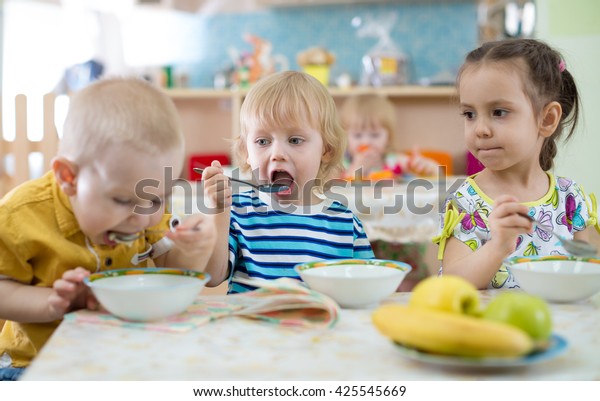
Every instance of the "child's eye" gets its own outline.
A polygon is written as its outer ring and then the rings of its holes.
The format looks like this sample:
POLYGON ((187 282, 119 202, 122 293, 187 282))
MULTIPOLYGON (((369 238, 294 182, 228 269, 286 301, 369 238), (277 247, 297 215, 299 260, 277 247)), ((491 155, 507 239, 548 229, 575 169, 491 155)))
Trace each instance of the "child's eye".
POLYGON ((460 114, 468 120, 474 119, 475 113, 471 111, 465 111, 460 114))
POLYGON ((261 138, 255 141, 256 144, 260 146, 264 146, 269 144, 269 141, 267 139, 261 138))
POLYGON ((295 145, 300 144, 305 141, 301 138, 297 137, 293 137, 289 139, 289 143, 293 144, 295 145))
POLYGON ((493 116, 496 117, 505 117, 508 113, 508 111, 500 109, 497 109, 493 111, 493 116))
POLYGON ((132 205, 133 203, 134 202, 130 199, 120 198, 113 198, 113 202, 114 202, 119 205, 128 206, 132 205))

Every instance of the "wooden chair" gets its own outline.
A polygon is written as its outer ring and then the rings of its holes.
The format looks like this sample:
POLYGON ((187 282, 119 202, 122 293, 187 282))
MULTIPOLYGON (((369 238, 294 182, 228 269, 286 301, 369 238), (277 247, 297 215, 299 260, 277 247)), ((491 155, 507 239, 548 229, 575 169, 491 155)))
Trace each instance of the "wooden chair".
MULTIPOLYGON (((39 141, 33 141, 28 138, 27 115, 27 99, 25 95, 16 95, 15 100, 15 138, 11 141, 6 140, 0 130, 0 197, 16 186, 32 178, 29 162, 29 155, 35 152, 41 153, 43 160, 43 170, 47 171, 50 167, 50 163, 57 150, 59 141, 54 120, 54 114, 55 94, 46 94, 43 98, 43 117, 43 138, 39 141), (6 168, 8 155, 12 155, 12 168, 6 168)), ((2 125, 2 116, 0 116, 0 128, 2 125)))

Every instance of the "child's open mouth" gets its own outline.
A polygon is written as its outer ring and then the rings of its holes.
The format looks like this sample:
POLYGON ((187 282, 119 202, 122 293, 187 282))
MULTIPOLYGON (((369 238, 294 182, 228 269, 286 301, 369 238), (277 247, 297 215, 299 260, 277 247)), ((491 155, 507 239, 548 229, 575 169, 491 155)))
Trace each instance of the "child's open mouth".
POLYGON ((115 232, 109 231, 105 233, 104 234, 103 239, 105 244, 110 246, 114 246, 118 244, 115 240, 114 233, 115 232))
POLYGON ((283 170, 272 171, 271 178, 271 183, 274 184, 285 185, 289 189, 277 192, 277 196, 288 196, 292 194, 294 190, 295 184, 293 177, 287 172, 283 170))
POLYGON ((130 244, 140 237, 140 233, 136 233, 130 234, 113 231, 109 231, 104 234, 104 242, 110 246, 114 246, 120 244, 130 244))

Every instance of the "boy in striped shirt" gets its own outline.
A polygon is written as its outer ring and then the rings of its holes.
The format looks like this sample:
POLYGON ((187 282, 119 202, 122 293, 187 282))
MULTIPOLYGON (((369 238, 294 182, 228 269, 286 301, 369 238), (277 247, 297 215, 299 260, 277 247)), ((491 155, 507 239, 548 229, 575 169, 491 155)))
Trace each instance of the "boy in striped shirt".
POLYGON ((374 258, 373 253, 360 221, 346 206, 323 195, 323 186, 326 180, 339 176, 346 144, 346 134, 339 124, 335 103, 326 88, 310 75, 301 72, 287 71, 261 79, 248 93, 240 110, 241 133, 234 141, 234 152, 242 171, 251 170, 260 182, 283 184, 290 189, 276 193, 267 193, 254 190, 233 195, 229 180, 224 174, 219 162, 215 161, 203 172, 204 196, 208 206, 216 210, 217 244, 206 269, 212 278, 208 285, 215 286, 228 279, 230 293, 244 292, 254 288, 236 281, 236 279, 274 279, 282 277, 299 278, 293 267, 299 263, 321 260, 355 258, 374 258))

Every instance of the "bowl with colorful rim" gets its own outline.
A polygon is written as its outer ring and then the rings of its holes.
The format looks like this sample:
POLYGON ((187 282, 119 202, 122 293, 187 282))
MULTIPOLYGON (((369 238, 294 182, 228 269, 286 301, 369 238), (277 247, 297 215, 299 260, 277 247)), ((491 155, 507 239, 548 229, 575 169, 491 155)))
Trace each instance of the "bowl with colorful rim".
POLYGON ((507 268, 521 288, 527 292, 541 297, 552 302, 574 302, 588 298, 600 291, 600 258, 587 258, 559 255, 551 255, 549 256, 525 256, 509 258, 505 262, 507 268))
POLYGON ((381 301, 395 292, 412 267, 407 263, 390 260, 376 259, 338 259, 296 264, 295 269, 302 279, 311 289, 329 296, 337 302, 342 308, 373 308, 381 301))
POLYGON ((84 283, 90 288, 98 301, 108 312, 122 319, 134 321, 149 321, 160 320, 184 312, 194 301, 211 277, 207 273, 184 269, 155 267, 157 268, 129 268, 110 270, 94 273, 84 279, 84 283))

